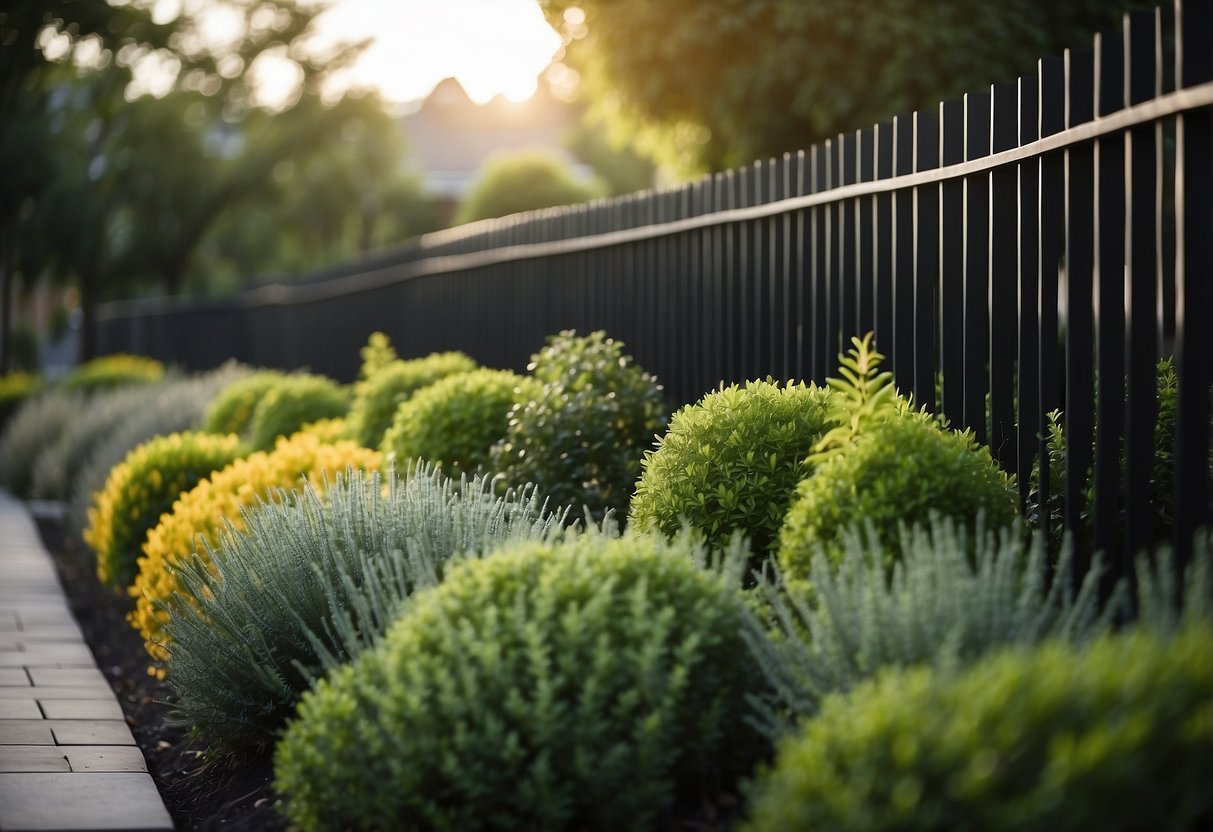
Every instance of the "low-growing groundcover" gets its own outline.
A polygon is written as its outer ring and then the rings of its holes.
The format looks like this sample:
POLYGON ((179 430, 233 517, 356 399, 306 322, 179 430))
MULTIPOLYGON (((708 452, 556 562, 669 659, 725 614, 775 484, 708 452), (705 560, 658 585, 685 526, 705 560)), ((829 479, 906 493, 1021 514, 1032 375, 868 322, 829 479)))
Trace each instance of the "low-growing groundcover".
POLYGON ((747 697, 761 681, 741 639, 743 601, 738 570, 713 570, 697 565, 695 548, 684 539, 671 544, 655 537, 611 539, 593 533, 560 546, 528 543, 456 566, 438 587, 417 595, 382 644, 307 693, 276 752, 276 777, 290 817, 301 829, 610 830, 668 828, 676 806, 710 799, 749 772, 767 746, 746 719, 747 697))

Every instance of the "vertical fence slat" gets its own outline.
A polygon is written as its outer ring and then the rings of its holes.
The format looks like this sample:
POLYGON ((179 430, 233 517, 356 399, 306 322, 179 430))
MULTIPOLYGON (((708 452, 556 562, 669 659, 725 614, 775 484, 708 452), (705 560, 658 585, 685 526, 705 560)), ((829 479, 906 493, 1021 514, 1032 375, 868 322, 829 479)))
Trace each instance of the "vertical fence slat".
MULTIPOLYGON (((1066 206, 1067 214, 1064 299, 1066 316, 1065 419, 1066 450, 1065 495, 1065 526, 1082 540, 1074 565, 1078 575, 1085 574, 1089 565, 1088 541, 1083 539, 1088 478, 1092 460, 1093 346, 1093 280, 1094 238, 1092 196, 1094 192, 1093 149, 1089 143, 1071 147, 1066 152, 1066 206)), ((1066 128, 1090 121, 1094 116, 1094 54, 1088 50, 1066 50, 1067 89, 1066 128)))
MULTIPOLYGON (((844 229, 846 222, 846 207, 845 203, 833 202, 829 207, 827 217, 828 233, 827 312, 826 332, 828 348, 827 370, 830 374, 834 373, 842 329, 842 280, 846 257, 844 246, 844 229)), ((829 157, 829 184, 832 189, 841 186, 844 167, 845 148, 840 136, 825 143, 829 157)))
MULTIPOLYGON (((888 192, 882 192, 875 197, 875 226, 874 242, 876 249, 874 269, 875 291, 875 332, 878 343, 891 344, 894 326, 893 307, 893 260, 894 240, 893 195, 888 192)), ((892 122, 886 122, 876 126, 876 180, 887 180, 894 176, 894 128, 892 122)))
MULTIPOLYGON (((875 328, 875 258, 874 239, 875 205, 873 196, 863 196, 858 199, 856 268, 858 285, 857 306, 857 332, 863 334, 875 328)), ((876 128, 870 127, 858 132, 858 182, 870 182, 875 179, 876 165, 876 128)))
MULTIPOLYGON (((1210 388, 1213 383, 1213 324, 1209 321, 1213 300, 1210 276, 1213 272, 1213 135, 1213 106, 1183 114, 1177 121, 1176 168, 1177 263, 1176 268, 1176 362, 1179 381, 1175 444, 1175 546, 1181 564, 1192 557, 1192 535, 1198 527, 1213 524, 1209 465, 1210 421, 1210 388)), ((1213 79, 1213 6, 1206 0, 1176 0, 1176 82, 1187 88, 1213 79)))
MULTIPOLYGON (((956 425, 963 424, 964 358, 964 272, 965 254, 964 231, 964 183, 959 179, 953 178, 941 183, 940 324, 940 364, 942 372, 942 411, 956 425)), ((940 108, 941 156, 943 165, 948 166, 965 160, 965 115, 962 101, 945 101, 940 108)))
MULTIPOLYGON (((989 192, 989 173, 966 176, 964 186, 965 198, 964 337, 964 377, 962 426, 973 430, 978 442, 986 442, 986 380, 988 345, 989 192)), ((988 93, 973 93, 965 96, 965 145, 966 161, 989 155, 991 101, 988 93)))
MULTIPOLYGON (((1040 181, 1037 208, 1039 219, 1039 272, 1038 299, 1039 361, 1038 365, 1041 439, 1037 494, 1037 503, 1042 514, 1037 521, 1043 526, 1051 522, 1050 515, 1054 502, 1054 487, 1061 490, 1063 483, 1050 480, 1049 435, 1045 428, 1047 415, 1059 408, 1062 402, 1060 375, 1059 271, 1063 254, 1065 219, 1065 191, 1064 152, 1055 152, 1041 157, 1038 165, 1040 181)), ((1065 129, 1065 64, 1062 58, 1049 58, 1038 62, 1039 131, 1041 138, 1059 133, 1065 129)))
MULTIPOLYGON (((1128 564, 1123 561, 1123 552, 1113 552, 1120 508, 1121 478, 1120 460, 1124 413, 1124 231, 1125 227, 1124 140, 1122 133, 1106 135, 1095 142, 1095 230, 1097 242, 1094 263, 1096 317, 1097 403, 1094 476, 1095 502, 1091 512, 1094 549, 1108 553, 1107 562, 1111 567, 1108 579, 1128 573, 1128 564)), ((1124 108, 1124 47, 1121 32, 1097 34, 1095 41, 1096 97, 1097 115, 1102 118, 1124 108)))
MULTIPOLYGON (((773 257, 778 264, 778 286, 772 286, 772 304, 778 324, 778 332, 772 334, 771 348, 773 361, 777 366, 775 373, 782 381, 794 377, 792 353, 795 333, 792 322, 792 311, 796 306, 794 294, 793 263, 791 250, 793 229, 793 213, 785 211, 773 223, 774 232, 772 237, 773 257)), ((774 198, 781 201, 793 195, 793 181, 795 158, 786 152, 779 161, 774 187, 774 198)))
MULTIPOLYGON (((1035 158, 1018 165, 1017 226, 1018 235, 1017 284, 1018 352, 1016 358, 1017 377, 1016 434, 1017 459, 1015 468, 1021 507, 1026 506, 1033 462, 1040 458, 1040 413, 1038 363, 1039 336, 1038 293, 1040 277, 1038 252, 1039 230, 1039 166, 1035 158)), ((1038 81, 1036 77, 1020 78, 1018 86, 1018 142, 1022 146, 1036 141, 1039 134, 1038 81)))
MULTIPOLYGON (((889 356, 895 383, 900 392, 907 393, 913 389, 914 261, 914 204, 912 191, 902 189, 893 194, 894 241, 893 246, 893 330, 891 334, 876 333, 877 345, 882 345, 889 356)), ((914 171, 914 118, 912 114, 903 114, 894 118, 893 126, 894 144, 893 172, 895 176, 908 175, 914 171)))
MULTIPOLYGON (((992 171, 990 177, 990 228, 988 308, 989 322, 989 358, 990 444, 992 453, 1006 470, 1014 470, 1017 456, 1015 447, 1014 410, 1016 334, 1015 311, 1016 307, 1017 211, 1017 176, 1014 166, 1005 165, 992 171)), ((995 153, 1015 148, 1018 142, 1018 90, 1015 84, 999 84, 992 86, 991 131, 991 152, 995 153)))
MULTIPOLYGON (((1162 127, 1160 121, 1133 128, 1126 138, 1126 168, 1128 175, 1126 198, 1125 257, 1128 269, 1125 303, 1126 406, 1125 421, 1125 555, 1129 557, 1153 543, 1154 531, 1151 482, 1154 452, 1154 432, 1157 410, 1157 381, 1155 367, 1158 351, 1154 310, 1156 287, 1161 280, 1161 248, 1156 229, 1158 217, 1156 206, 1162 179, 1156 174, 1162 127)), ((1132 14, 1125 21, 1126 105, 1141 103, 1161 94, 1159 10, 1132 14)))
MULTIPOLYGON (((811 295, 810 285, 811 277, 810 265, 811 251, 809 244, 810 223, 807 210, 802 209, 795 212, 793 228, 793 250, 794 266, 792 272, 794 292, 794 325, 795 338, 792 376, 802 381, 811 370, 811 356, 806 354, 808 343, 805 330, 810 324, 811 308, 806 304, 811 295)), ((792 195, 799 196, 809 193, 811 173, 809 169, 809 157, 802 149, 794 157, 794 175, 792 181, 792 195)))
MULTIPOLYGON (((934 411, 936 407, 935 384, 936 289, 939 273, 939 185, 915 187, 913 195, 915 236, 913 362, 913 388, 915 404, 934 411)), ((915 172, 933 170, 939 167, 939 143, 938 114, 932 111, 914 113, 914 140, 915 172)))
MULTIPOLYGON (((819 384, 824 384, 835 357, 829 341, 829 299, 827 275, 829 260, 830 207, 826 204, 812 207, 812 324, 811 331, 813 362, 812 378, 819 384)), ((816 194, 828 190, 830 186, 830 142, 816 144, 812 149, 813 182, 812 191, 816 194)))
MULTIPOLYGON (((840 213, 843 219, 840 235, 841 244, 840 301, 840 336, 844 350, 853 335, 861 334, 858 330, 858 240, 859 200, 854 198, 844 201, 840 206, 840 213)), ((843 186, 854 184, 858 180, 859 150, 858 132, 849 132, 841 136, 840 181, 843 186)))

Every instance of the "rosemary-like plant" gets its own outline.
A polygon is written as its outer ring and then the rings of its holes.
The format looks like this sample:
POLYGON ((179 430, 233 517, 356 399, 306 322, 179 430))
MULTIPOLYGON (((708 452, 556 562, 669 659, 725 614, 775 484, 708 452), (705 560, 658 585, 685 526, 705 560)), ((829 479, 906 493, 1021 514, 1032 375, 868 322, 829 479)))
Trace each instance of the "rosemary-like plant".
POLYGON ((853 527, 844 534, 845 555, 835 568, 822 548, 813 555, 811 590, 802 583, 786 583, 776 570, 767 571, 758 585, 771 620, 751 618, 746 639, 776 692, 772 700, 755 702, 760 725, 771 735, 783 734, 799 720, 816 712, 824 696, 848 690, 885 669, 924 664, 951 669, 1002 646, 1033 644, 1054 636, 1081 643, 1109 629, 1112 620, 1127 611, 1125 589, 1121 583, 1101 610, 1098 587, 1102 569, 1097 563, 1074 593, 1071 546, 1065 546, 1051 578, 1042 534, 1025 543, 1019 527, 972 533, 952 518, 934 517, 929 527, 902 528, 901 560, 889 568, 873 528, 853 527))
POLYGON ((169 639, 169 683, 177 695, 181 720, 210 741, 232 749, 270 743, 302 694, 320 673, 348 661, 378 641, 405 601, 416 590, 436 584, 452 557, 480 555, 507 541, 549 540, 560 533, 565 514, 547 511, 531 488, 494 498, 490 479, 451 481, 424 463, 408 476, 389 476, 386 486, 379 476, 348 470, 320 496, 310 485, 244 511, 244 531, 229 525, 217 548, 207 544, 210 563, 196 558, 177 573, 182 591, 175 599, 166 628, 169 639))

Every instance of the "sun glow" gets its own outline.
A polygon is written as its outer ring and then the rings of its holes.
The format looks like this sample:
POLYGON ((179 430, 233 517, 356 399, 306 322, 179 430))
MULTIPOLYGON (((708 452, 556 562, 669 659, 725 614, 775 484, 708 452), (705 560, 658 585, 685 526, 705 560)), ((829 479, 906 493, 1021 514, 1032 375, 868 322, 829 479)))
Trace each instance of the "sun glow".
POLYGON ((499 94, 513 101, 524 101, 536 91, 537 79, 561 45, 560 37, 547 25, 535 0, 340 0, 318 22, 318 28, 325 38, 352 40, 373 39, 368 49, 341 79, 347 84, 375 87, 390 101, 405 102, 424 98, 442 78, 456 77, 472 99, 483 104, 499 94))

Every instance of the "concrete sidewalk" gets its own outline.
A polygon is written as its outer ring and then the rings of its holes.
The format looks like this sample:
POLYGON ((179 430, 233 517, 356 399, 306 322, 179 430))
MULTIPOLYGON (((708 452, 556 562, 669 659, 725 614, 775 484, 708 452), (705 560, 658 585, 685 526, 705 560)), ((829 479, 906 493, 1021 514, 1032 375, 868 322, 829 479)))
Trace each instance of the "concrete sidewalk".
POLYGON ((0 830, 172 830, 172 823, 111 688, 98 667, 69 608, 51 560, 23 503, 0 491, 0 830))

